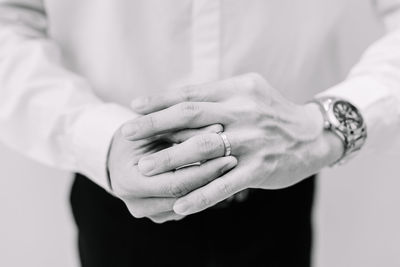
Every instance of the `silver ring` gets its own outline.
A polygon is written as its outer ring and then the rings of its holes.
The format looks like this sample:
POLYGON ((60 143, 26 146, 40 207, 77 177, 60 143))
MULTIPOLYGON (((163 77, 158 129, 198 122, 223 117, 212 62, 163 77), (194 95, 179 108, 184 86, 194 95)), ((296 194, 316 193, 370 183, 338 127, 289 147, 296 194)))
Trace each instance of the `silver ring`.
POLYGON ((223 132, 219 132, 218 134, 220 135, 223 141, 225 150, 224 155, 225 156, 230 156, 232 151, 230 142, 229 141, 227 137, 223 132))

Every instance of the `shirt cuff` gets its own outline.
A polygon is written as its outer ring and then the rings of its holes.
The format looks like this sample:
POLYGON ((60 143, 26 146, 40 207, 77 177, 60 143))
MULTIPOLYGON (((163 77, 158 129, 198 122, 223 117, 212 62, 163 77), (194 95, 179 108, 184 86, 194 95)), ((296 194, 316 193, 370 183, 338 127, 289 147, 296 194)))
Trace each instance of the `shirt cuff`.
POLYGON ((123 123, 138 116, 127 108, 114 104, 107 104, 101 103, 90 107, 80 116, 74 125, 73 134, 73 146, 77 169, 81 173, 89 178, 110 193, 112 193, 109 184, 109 180, 107 170, 107 159, 110 146, 114 134, 123 123))
POLYGON ((317 95, 317 97, 326 96, 338 97, 348 101, 358 108, 363 117, 367 127, 367 137, 366 142, 361 150, 361 154, 371 154, 388 148, 395 135, 394 131, 398 130, 393 125, 398 119, 397 117, 399 112, 396 108, 398 104, 398 99, 392 95, 385 85, 377 81, 373 77, 365 76, 355 76, 357 77, 352 77, 337 85, 332 87, 325 91, 317 95))

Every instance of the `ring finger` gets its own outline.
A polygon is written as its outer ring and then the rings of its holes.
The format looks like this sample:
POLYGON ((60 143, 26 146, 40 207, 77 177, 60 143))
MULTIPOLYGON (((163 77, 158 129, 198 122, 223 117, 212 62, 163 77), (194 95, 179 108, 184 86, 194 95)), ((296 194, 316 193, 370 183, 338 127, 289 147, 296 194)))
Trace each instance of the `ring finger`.
POLYGON ((176 145, 140 159, 138 165, 139 169, 142 174, 150 176, 172 170, 190 164, 224 156, 226 147, 223 140, 219 134, 216 133, 212 134, 204 134, 195 136, 180 144, 176 145), (154 164, 155 161, 158 164, 154 164))

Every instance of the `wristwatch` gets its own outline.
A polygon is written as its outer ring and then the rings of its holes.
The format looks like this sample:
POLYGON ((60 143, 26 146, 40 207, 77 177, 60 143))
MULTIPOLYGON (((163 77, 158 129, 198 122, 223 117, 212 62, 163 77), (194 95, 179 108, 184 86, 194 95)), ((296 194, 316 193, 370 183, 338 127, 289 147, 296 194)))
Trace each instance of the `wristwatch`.
POLYGON ((344 150, 343 154, 339 160, 335 162, 332 166, 336 165, 340 165, 346 162, 356 154, 361 149, 365 142, 367 137, 367 131, 365 122, 359 110, 352 104, 346 100, 340 98, 327 96, 329 97, 318 97, 311 101, 319 106, 323 115, 324 121, 324 129, 332 132, 338 136, 342 141, 344 146, 344 150))

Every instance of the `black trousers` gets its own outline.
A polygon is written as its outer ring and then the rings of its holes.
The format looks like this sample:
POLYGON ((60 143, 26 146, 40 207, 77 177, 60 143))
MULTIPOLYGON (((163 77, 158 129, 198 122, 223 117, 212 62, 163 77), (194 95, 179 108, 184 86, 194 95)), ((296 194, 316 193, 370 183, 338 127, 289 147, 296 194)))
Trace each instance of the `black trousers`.
POLYGON ((111 196, 88 179, 80 175, 76 175, 71 194, 72 211, 78 228, 78 239, 81 262, 83 267, 107 267, 188 266, 192 267, 199 266, 233 266, 303 267, 310 266, 311 242, 311 217, 315 178, 309 178, 292 187, 280 190, 252 190, 247 201, 240 203, 232 203, 228 208, 211 209, 187 217, 181 221, 156 224, 147 219, 135 219, 130 214, 122 201, 111 196))

